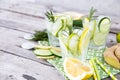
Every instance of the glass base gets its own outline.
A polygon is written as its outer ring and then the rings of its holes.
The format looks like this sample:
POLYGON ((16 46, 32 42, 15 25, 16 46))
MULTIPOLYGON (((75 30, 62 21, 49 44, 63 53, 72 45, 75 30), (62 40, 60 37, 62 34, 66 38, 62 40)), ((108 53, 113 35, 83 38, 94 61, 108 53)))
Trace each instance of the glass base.
POLYGON ((106 43, 105 43, 101 45, 96 45, 93 40, 91 40, 89 45, 89 49, 93 49, 98 50, 106 48, 106 43))
POLYGON ((59 44, 59 42, 58 38, 52 35, 52 33, 48 32, 49 44, 52 46, 57 47, 61 46, 59 44))

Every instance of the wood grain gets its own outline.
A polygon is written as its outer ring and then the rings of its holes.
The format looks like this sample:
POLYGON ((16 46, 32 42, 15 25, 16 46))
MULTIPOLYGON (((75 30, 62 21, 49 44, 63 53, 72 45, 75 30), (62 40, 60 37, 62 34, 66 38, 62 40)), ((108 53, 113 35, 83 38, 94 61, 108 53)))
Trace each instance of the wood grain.
MULTIPOLYGON (((45 17, 44 13, 51 8, 54 10, 52 11, 61 12, 66 11, 70 11, 70 10, 61 6, 53 5, 43 5, 39 3, 35 4, 37 3, 29 3, 29 4, 25 2, 26 3, 14 3, 16 4, 5 2, 1 2, 0 5, 1 3, 0 7, 1 11, 0 9, 0 18, 5 20, 17 22, 27 24, 34 27, 38 26, 42 28, 43 28, 44 25, 45 27, 45 21, 42 19, 45 17), (39 17, 44 17, 42 18, 39 17), (33 7, 30 7, 31 6, 33 7)), ((105 13, 100 14, 99 12, 95 15, 99 14, 97 15, 105 15, 110 17, 111 19, 112 24, 111 25, 111 32, 116 33, 120 32, 120 21, 119 16, 109 15, 111 14, 103 14, 105 13)), ((86 14, 90 13, 89 12, 88 9, 85 13, 86 14)), ((83 12, 84 14, 84 11, 79 12, 82 13, 83 12)), ((71 11, 73 11, 72 9, 71 11)), ((76 11, 78 12, 80 11, 76 11)))
POLYGON ((44 65, 38 63, 30 60, 26 59, 13 55, 5 53, 0 51, 0 80, 53 80, 57 79, 58 80, 64 80, 63 76, 60 74, 59 74, 57 70, 52 67, 51 67, 44 65))
MULTIPOLYGON (((98 1, 92 0, 88 2, 87 0, 78 0, 74 1, 70 0, 62 0, 58 1, 46 0, 0 0, 0 47, 0 80, 64 80, 63 76, 58 73, 55 68, 53 68, 50 64, 45 61, 37 59, 35 55, 30 50, 26 50, 21 48, 20 45, 25 42, 28 42, 28 40, 24 40, 22 37, 26 34, 33 34, 35 30, 41 30, 45 29, 45 17, 44 13, 48 10, 51 9, 55 12, 72 11, 76 11, 84 14, 88 14, 89 11, 92 6, 93 6, 99 11, 95 14, 97 15, 101 15, 110 16, 112 22, 111 27, 111 32, 108 36, 107 41, 107 46, 109 47, 115 44, 116 44, 116 33, 120 32, 120 18, 119 20, 120 14, 119 16, 120 8, 120 1, 116 0, 115 1, 111 0, 108 0, 104 1, 105 0, 98 1)), ((119 73, 117 77, 119 80, 120 76, 119 73)), ((104 79, 106 80, 110 80, 110 78, 108 79, 104 79)))
POLYGON ((24 35, 29 34, 27 33, 26 33, 14 30, 5 28, 4 27, 0 27, 0 34, 1 32, 0 37, 1 37, 0 42, 0 51, 2 51, 6 52, 10 54, 14 54, 14 55, 26 58, 32 60, 39 62, 43 64, 51 66, 50 65, 48 62, 41 60, 37 59, 36 56, 31 52, 33 51, 27 50, 26 50, 20 47, 23 43, 28 42, 29 42, 29 41, 22 38, 24 35))

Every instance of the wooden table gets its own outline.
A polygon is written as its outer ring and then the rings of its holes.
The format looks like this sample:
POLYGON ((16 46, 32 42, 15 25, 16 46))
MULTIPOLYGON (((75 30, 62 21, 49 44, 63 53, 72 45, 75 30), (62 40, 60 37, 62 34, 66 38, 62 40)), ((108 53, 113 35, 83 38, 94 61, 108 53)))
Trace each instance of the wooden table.
MULTIPOLYGON (((32 51, 23 49, 19 46, 23 43, 26 42, 28 42, 28 40, 23 39, 23 36, 27 34, 33 34, 34 32, 34 30, 41 30, 45 29, 45 25, 44 14, 47 10, 52 9, 53 9, 54 12, 71 11, 76 11, 82 13, 87 14, 91 6, 93 6, 98 9, 97 15, 103 15, 101 14, 107 15, 111 17, 112 23, 111 30, 107 40, 107 45, 110 46, 116 44, 116 38, 115 40, 116 34, 116 33, 120 31, 120 5, 120 1, 118 0, 106 0, 106 3, 104 0, 98 1, 94 0, 90 0, 88 3, 88 0, 80 0, 82 1, 76 0, 77 1, 69 0, 62 0, 58 1, 48 0, 50 1, 44 0, 0 0, 0 80, 64 80, 63 76, 55 69, 52 65, 45 61, 37 59, 33 53, 32 55, 32 51)), ((118 73, 117 78, 120 79, 120 75, 118 73)), ((111 80, 109 79, 108 78, 104 80, 111 80)))

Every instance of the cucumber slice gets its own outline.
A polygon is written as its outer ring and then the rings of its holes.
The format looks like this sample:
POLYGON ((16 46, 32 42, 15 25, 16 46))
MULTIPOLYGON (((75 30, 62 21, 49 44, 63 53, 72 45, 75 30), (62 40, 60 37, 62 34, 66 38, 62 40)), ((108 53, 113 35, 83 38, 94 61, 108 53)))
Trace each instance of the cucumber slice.
POLYGON ((83 28, 82 20, 80 19, 76 20, 73 20, 73 27, 79 27, 83 28))
POLYGON ((55 55, 59 57, 62 57, 61 51, 56 50, 54 49, 50 49, 50 52, 55 55))
POLYGON ((44 59, 50 59, 56 57, 54 56, 50 55, 52 56, 37 56, 37 58, 44 59))
MULTIPOLYGON (((100 17, 101 18, 98 24, 98 28, 100 32, 107 33, 109 32, 111 23, 110 19, 108 17, 104 17, 102 18, 100 17)), ((99 16, 98 18, 99 20, 99 16)))
POLYGON ((79 40, 79 36, 77 34, 73 33, 69 36, 68 43, 68 45, 70 50, 73 55, 77 55, 78 44, 79 40))
POLYGON ((37 49, 33 51, 35 55, 40 56, 51 56, 53 54, 49 51, 51 50, 49 50, 37 49))
POLYGON ((37 45, 33 48, 38 49, 43 49, 47 50, 51 49, 51 46, 45 46, 37 45))

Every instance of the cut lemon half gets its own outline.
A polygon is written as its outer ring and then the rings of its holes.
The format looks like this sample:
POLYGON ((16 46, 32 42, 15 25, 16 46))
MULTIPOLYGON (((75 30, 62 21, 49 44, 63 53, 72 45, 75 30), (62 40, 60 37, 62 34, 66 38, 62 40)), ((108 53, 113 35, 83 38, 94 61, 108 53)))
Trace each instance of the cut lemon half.
POLYGON ((85 64, 79 60, 74 58, 65 58, 63 65, 64 65, 64 70, 66 74, 70 80, 86 80, 92 76, 93 74, 93 70, 90 65, 86 64, 85 64))
POLYGON ((79 53, 81 54, 85 52, 86 52, 87 49, 89 44, 90 39, 91 35, 90 37, 89 27, 85 27, 83 31, 79 40, 81 40, 79 42, 78 49, 80 50, 79 53))

